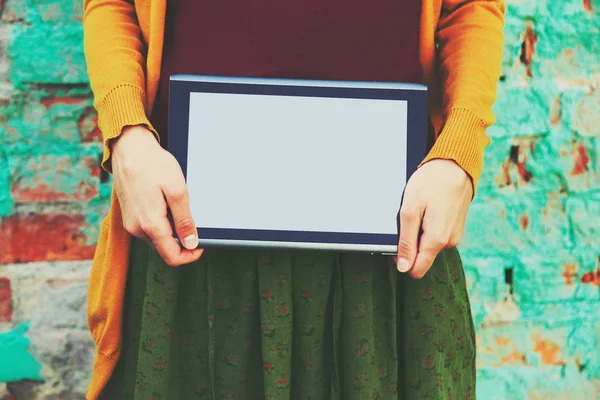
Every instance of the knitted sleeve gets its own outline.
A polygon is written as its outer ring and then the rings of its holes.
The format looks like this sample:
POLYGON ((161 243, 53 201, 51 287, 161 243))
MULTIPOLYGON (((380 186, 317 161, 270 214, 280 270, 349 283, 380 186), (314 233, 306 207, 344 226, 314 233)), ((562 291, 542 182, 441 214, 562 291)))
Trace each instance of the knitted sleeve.
POLYGON ((453 160, 468 173, 476 189, 483 167, 483 152, 489 141, 485 130, 495 122, 492 106, 496 98, 496 90, 499 79, 502 59, 503 33, 505 6, 503 0, 443 0, 442 10, 437 27, 436 42, 438 46, 437 63, 437 70, 444 117, 442 128, 434 146, 421 165, 433 159, 440 158, 453 160))

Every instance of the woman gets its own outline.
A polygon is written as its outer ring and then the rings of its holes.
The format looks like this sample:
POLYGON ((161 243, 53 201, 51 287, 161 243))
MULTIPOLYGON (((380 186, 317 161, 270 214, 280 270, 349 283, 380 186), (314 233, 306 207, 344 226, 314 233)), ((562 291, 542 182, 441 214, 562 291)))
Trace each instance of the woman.
POLYGON ((307 0, 301 3, 261 0, 231 4, 216 0, 86 0, 84 6, 85 53, 104 143, 103 168, 115 175, 111 211, 103 222, 89 287, 89 324, 97 349, 88 398, 125 399, 330 399, 466 399, 475 397, 475 339, 462 264, 456 249, 482 167, 487 128, 493 123, 492 105, 500 69, 504 7, 502 0, 383 0, 348 4, 333 0, 307 0), (430 85, 432 127, 438 139, 406 188, 402 207, 398 259, 364 255, 300 252, 198 249, 183 176, 175 160, 165 150, 168 77, 175 73, 345 80, 418 82, 430 85), (172 237, 166 215, 167 205, 171 208, 183 249, 172 237))

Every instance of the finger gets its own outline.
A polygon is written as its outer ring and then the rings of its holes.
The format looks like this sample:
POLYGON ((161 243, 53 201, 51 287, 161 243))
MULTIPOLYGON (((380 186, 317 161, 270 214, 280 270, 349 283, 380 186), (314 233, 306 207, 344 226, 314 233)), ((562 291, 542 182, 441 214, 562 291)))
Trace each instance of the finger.
POLYGON ((439 234, 434 231, 425 231, 422 235, 419 248, 413 268, 409 273, 410 276, 416 279, 420 279, 428 272, 440 251, 443 250, 446 245, 447 239, 446 241, 442 239, 443 235, 439 234))
POLYGON ((419 208, 409 203, 404 203, 401 208, 400 213, 400 230, 397 253, 396 262, 398 271, 403 272, 409 271, 413 266, 418 248, 418 238, 421 226, 422 213, 419 208))
POLYGON ((189 201, 189 194, 183 177, 174 184, 164 187, 163 191, 172 216, 175 229, 177 236, 182 244, 186 249, 193 250, 198 246, 198 240, 197 229, 190 210, 189 201))
POLYGON ((165 215, 157 218, 153 218, 153 223, 149 226, 143 225, 143 230, 167 265, 174 267, 190 263, 199 259, 204 249, 196 249, 190 250, 181 247, 173 236, 171 226, 165 215))

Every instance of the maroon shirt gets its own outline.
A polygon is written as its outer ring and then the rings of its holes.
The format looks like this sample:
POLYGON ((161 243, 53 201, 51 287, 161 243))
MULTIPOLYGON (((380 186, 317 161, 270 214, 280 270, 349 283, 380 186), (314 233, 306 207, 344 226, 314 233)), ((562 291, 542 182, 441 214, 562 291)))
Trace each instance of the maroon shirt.
POLYGON ((421 83, 422 77, 418 43, 420 26, 421 0, 239 0, 168 0, 161 78, 152 120, 164 143, 166 138, 169 77, 174 74, 195 74, 225 76, 401 82, 421 83))

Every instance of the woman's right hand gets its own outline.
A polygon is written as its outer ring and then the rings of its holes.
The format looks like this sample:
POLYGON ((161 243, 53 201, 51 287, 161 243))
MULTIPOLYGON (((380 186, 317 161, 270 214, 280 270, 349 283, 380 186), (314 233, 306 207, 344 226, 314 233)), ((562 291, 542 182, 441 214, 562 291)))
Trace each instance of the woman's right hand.
POLYGON ((133 236, 150 241, 167 264, 174 267, 194 262, 202 255, 203 249, 197 249, 198 241, 196 226, 191 214, 189 205, 188 192, 182 170, 174 157, 160 146, 152 133, 143 126, 133 126, 125 128, 117 140, 113 142, 111 159, 115 190, 119 200, 125 229, 133 236), (167 205, 170 210, 177 235, 183 247, 174 238, 170 222, 167 217, 167 205))

